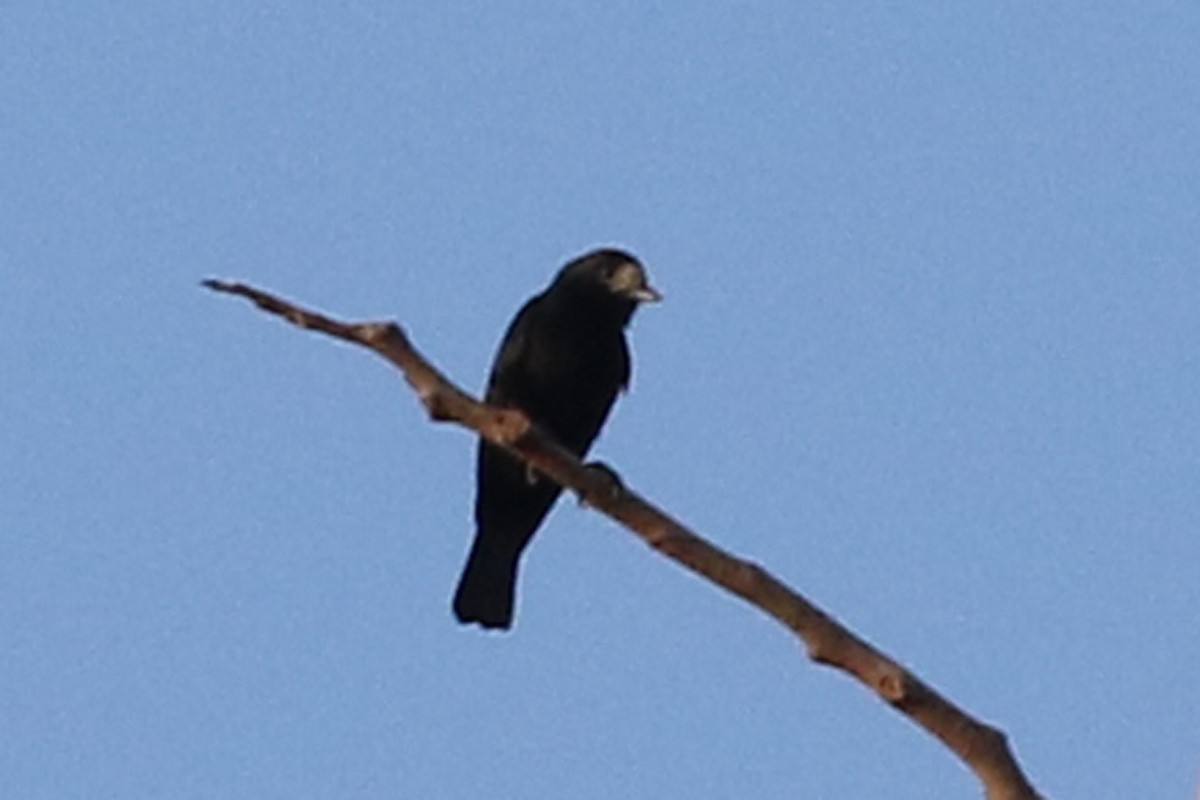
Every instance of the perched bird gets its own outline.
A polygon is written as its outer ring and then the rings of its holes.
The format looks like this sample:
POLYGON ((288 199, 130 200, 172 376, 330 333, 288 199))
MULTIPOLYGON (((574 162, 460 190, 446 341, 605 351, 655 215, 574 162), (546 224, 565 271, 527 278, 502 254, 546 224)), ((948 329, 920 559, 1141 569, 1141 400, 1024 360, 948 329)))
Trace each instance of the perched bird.
MULTIPOLYGON (((548 288, 523 305, 506 332, 491 371, 486 392, 487 403, 520 410, 567 449, 582 458, 598 434, 619 392, 628 386, 631 362, 624 332, 638 303, 661 301, 661 295, 649 285, 643 266, 630 254, 614 249, 600 249, 579 257, 562 268, 548 288)), ((454 613, 460 622, 507 630, 512 625, 515 587, 521 554, 562 490, 560 486, 530 470, 522 461, 481 439, 477 456, 476 534, 453 601, 454 613)))

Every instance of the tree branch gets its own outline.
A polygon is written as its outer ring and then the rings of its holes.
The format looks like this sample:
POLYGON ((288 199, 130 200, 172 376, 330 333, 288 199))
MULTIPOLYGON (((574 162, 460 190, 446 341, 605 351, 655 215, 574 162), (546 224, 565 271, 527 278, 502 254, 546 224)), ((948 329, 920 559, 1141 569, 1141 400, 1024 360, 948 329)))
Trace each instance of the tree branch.
POLYGON ((297 306, 248 285, 206 279, 202 285, 214 291, 240 296, 301 328, 318 331, 370 349, 400 369, 434 421, 454 422, 513 452, 544 475, 579 494, 583 502, 620 523, 654 549, 767 613, 799 637, 813 661, 845 671, 946 745, 977 775, 989 800, 1039 800, 1039 796, 1015 760, 1003 731, 978 721, 758 565, 736 557, 705 540, 642 497, 624 487, 604 470, 590 469, 534 425, 520 411, 483 405, 453 385, 413 347, 403 330, 394 323, 379 322, 347 324, 297 306))

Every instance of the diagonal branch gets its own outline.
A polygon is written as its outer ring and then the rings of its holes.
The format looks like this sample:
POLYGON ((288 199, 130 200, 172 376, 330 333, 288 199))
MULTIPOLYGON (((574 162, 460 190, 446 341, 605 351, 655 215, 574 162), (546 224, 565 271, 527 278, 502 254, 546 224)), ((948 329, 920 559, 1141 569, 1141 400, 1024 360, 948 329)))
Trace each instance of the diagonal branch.
POLYGON ((811 660, 846 672, 945 744, 977 775, 989 800, 1038 800, 1039 796, 1021 770, 1001 730, 978 721, 758 565, 736 557, 700 537, 641 496, 623 486, 604 470, 590 469, 534 425, 519 411, 483 405, 453 385, 413 347, 403 330, 396 323, 344 323, 300 307, 245 284, 206 280, 202 285, 214 291, 240 296, 304 329, 314 330, 369 348, 399 368, 434 420, 456 423, 511 451, 547 477, 578 493, 584 502, 640 536, 649 546, 772 616, 804 642, 811 660))

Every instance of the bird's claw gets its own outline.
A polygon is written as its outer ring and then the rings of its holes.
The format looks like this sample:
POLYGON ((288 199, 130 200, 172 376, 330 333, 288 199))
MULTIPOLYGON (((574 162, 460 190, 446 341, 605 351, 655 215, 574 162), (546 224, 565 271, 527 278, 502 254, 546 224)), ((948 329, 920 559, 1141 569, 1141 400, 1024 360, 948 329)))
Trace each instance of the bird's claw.
MULTIPOLYGON (((597 490, 610 498, 616 498, 626 490, 620 475, 611 467, 602 461, 593 461, 583 465, 595 478, 599 478, 605 484, 597 490)), ((581 492, 578 499, 581 506, 588 506, 587 496, 581 492)))

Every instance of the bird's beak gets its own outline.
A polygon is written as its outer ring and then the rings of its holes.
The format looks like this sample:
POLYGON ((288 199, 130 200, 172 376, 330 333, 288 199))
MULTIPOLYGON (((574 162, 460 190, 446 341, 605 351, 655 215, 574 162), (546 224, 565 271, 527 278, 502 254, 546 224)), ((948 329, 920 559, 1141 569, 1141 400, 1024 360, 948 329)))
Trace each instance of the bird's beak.
POLYGON ((639 303, 654 303, 661 302, 664 298, 661 293, 646 283, 645 285, 635 288, 628 293, 629 297, 639 303))

